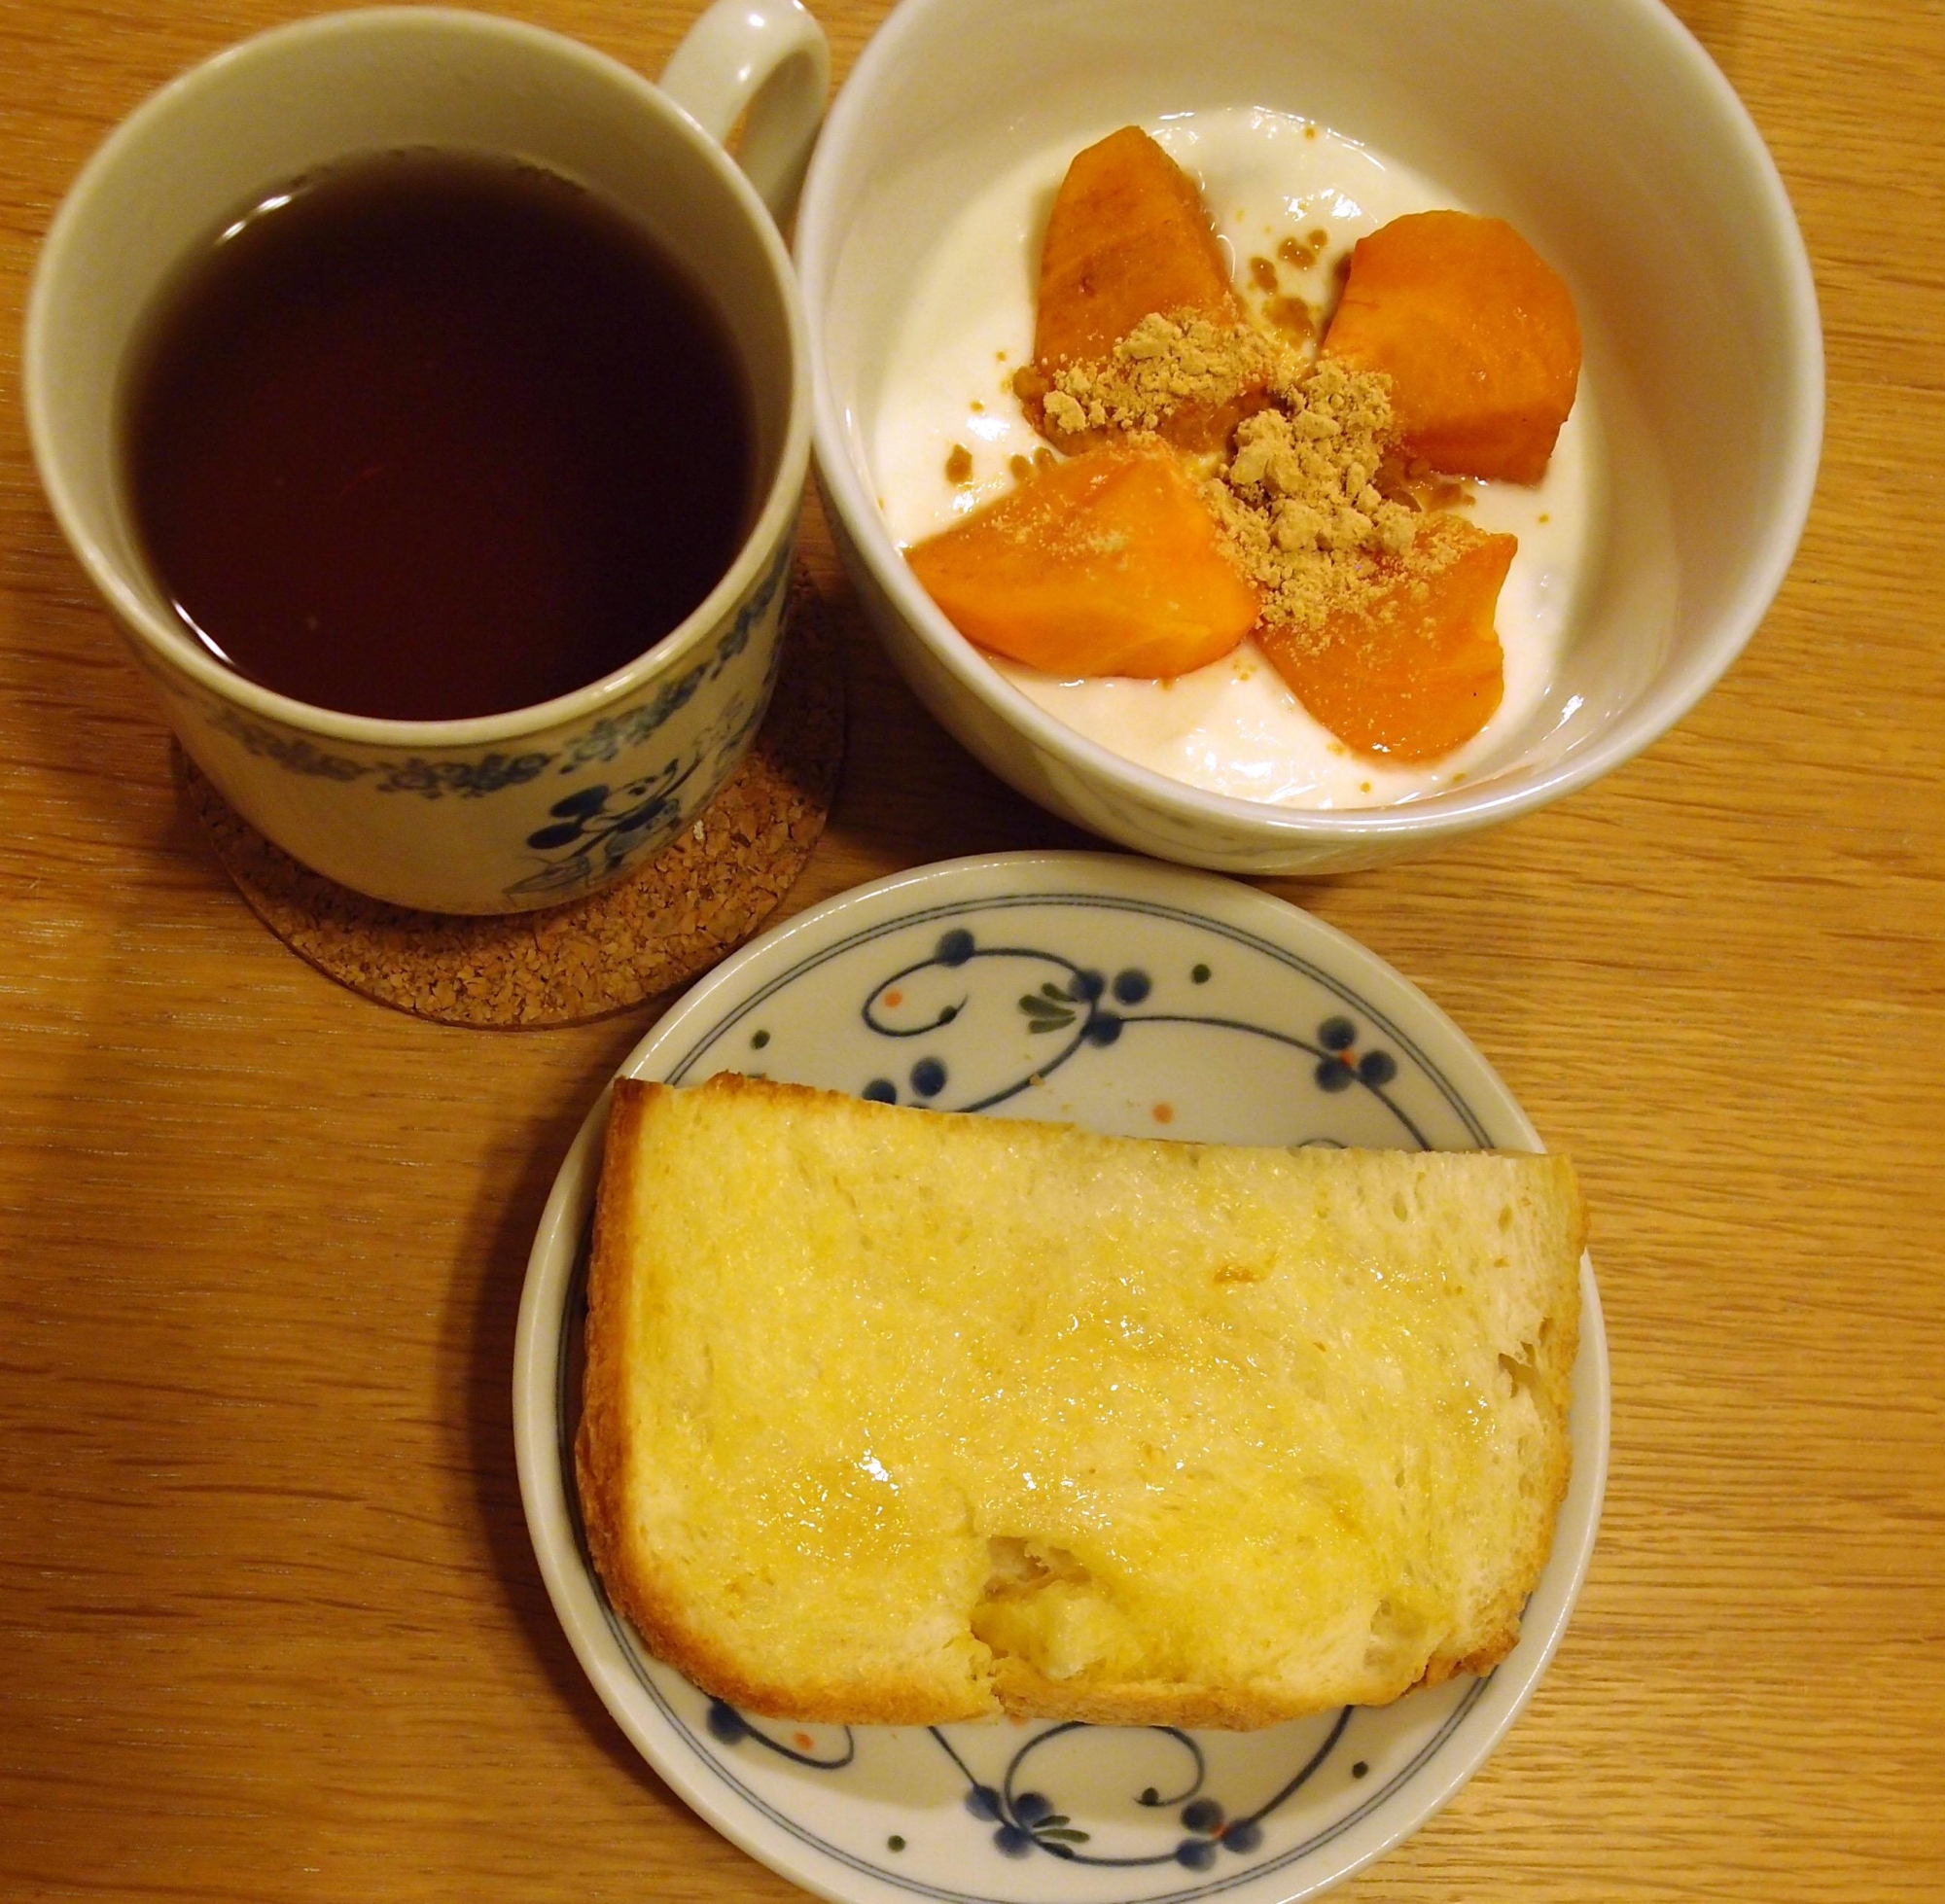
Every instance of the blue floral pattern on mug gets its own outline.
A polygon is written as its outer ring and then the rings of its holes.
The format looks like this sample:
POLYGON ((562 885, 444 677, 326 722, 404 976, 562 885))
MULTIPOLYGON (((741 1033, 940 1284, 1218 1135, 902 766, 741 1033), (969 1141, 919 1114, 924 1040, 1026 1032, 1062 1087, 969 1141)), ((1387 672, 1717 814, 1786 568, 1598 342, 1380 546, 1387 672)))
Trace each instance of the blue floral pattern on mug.
POLYGON ((163 688, 183 747, 246 818, 328 876, 405 903, 462 911, 522 910, 561 902, 592 890, 669 843, 719 792, 762 721, 781 661, 795 542, 783 542, 731 615, 674 669, 638 689, 635 701, 520 743, 470 750, 395 748, 307 735, 220 698, 137 648, 136 657, 163 688), (255 794, 265 780, 260 761, 317 789, 255 794), (444 810, 420 822, 405 822, 395 807, 423 801, 444 810), (387 838, 400 833, 406 873, 387 838))
POLYGON ((713 787, 746 743, 767 707, 767 688, 752 702, 733 697, 719 722, 702 732, 688 755, 668 760, 659 769, 619 784, 594 782, 551 803, 546 824, 526 835, 525 846, 545 858, 540 869, 509 887, 506 897, 516 900, 544 894, 562 900, 601 883, 631 862, 666 845, 699 807, 695 786, 713 787))
POLYGON ((375 791, 382 793, 412 793, 434 799, 448 793, 465 798, 477 798, 535 780, 554 757, 545 752, 512 757, 492 753, 477 761, 426 760, 417 757, 379 768, 375 791))
MULTIPOLYGON (((211 702, 203 708, 208 724, 295 774, 350 782, 375 775, 374 791, 438 799, 448 794, 474 799, 531 782, 551 767, 566 775, 589 764, 605 764, 651 740, 707 683, 716 679, 747 649, 752 631, 773 605, 790 570, 793 548, 787 543, 706 656, 658 688, 649 700, 620 714, 599 718, 553 749, 512 755, 491 752, 475 760, 428 759, 413 755, 402 759, 363 761, 320 750, 309 739, 287 735, 249 718, 229 703, 211 702)), ((778 656, 772 655, 771 680, 778 656)))
POLYGON ((319 749, 304 737, 285 735, 250 720, 229 704, 215 704, 205 710, 210 726, 239 742, 252 756, 268 758, 295 774, 345 782, 356 781, 372 770, 369 765, 319 749))
POLYGON ((565 897, 599 882, 650 845, 671 836, 681 819, 680 790, 692 775, 698 762, 691 760, 685 766, 672 760, 659 771, 614 788, 603 782, 588 786, 553 803, 550 823, 528 835, 526 845, 539 851, 560 853, 542 869, 510 889, 510 896, 550 892, 565 897))

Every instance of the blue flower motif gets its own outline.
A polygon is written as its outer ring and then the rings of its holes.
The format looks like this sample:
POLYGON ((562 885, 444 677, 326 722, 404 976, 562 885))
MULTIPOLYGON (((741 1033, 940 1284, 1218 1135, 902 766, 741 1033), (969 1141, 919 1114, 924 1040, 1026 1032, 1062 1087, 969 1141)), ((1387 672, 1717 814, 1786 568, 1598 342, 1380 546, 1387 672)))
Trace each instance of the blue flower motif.
MULTIPOLYGON (((1027 1759, 1050 1742, 1086 1728, 1074 1720, 1053 1725, 1025 1741, 1014 1753, 1000 1786, 976 1779, 943 1731, 934 1726, 927 1730, 967 1781, 962 1802, 970 1816, 992 1827, 991 1842, 1000 1855, 1022 1860, 1038 1850, 1067 1861, 1103 1866, 1163 1866, 1172 1863, 1199 1873, 1214 1866, 1219 1846, 1241 1857, 1261 1850, 1264 1840, 1261 1819, 1295 1795, 1333 1752, 1354 1712, 1348 1706, 1308 1758, 1255 1813, 1230 1820, 1221 1802, 1201 1792, 1208 1768, 1201 1748, 1190 1734, 1166 1725, 1149 1729, 1155 1739, 1172 1741, 1188 1758, 1188 1778, 1166 1794, 1153 1784, 1142 1789, 1134 1803, 1147 1808, 1181 1805, 1180 1819, 1188 1834, 1168 1848, 1144 1855, 1096 1856, 1083 1849, 1091 1840, 1043 1789, 1012 1790, 1027 1759)), ((800 1733, 791 1742, 773 1738, 725 1702, 712 1699, 707 1711, 707 1729, 725 1746, 747 1742, 812 1770, 839 1771, 855 1760, 855 1738, 847 1727, 842 1749, 818 1749, 800 1733)), ((904 1850, 903 1839, 887 1839, 888 1850, 904 1850)))
POLYGON ((538 753, 510 758, 495 754, 472 762, 429 761, 417 756, 385 765, 375 791, 382 793, 411 793, 432 800, 448 794, 475 799, 536 779, 556 757, 549 753, 538 753))
POLYGON ((1345 1016, 1332 1016, 1319 1026, 1318 1040, 1326 1053, 1317 1065, 1315 1075, 1319 1088, 1331 1093, 1344 1091, 1356 1080, 1374 1088, 1390 1082, 1398 1075, 1397 1061, 1391 1053, 1375 1048, 1359 1055, 1355 1050, 1357 1032, 1354 1022, 1345 1016))
POLYGON ((245 718, 234 709, 225 705, 210 718, 210 725, 241 743, 252 756, 272 759, 285 770, 304 776, 343 782, 354 781, 374 770, 370 765, 321 751, 301 737, 289 738, 245 718))
POLYGON ((683 818, 680 791, 700 765, 700 755, 688 760, 671 759, 660 770, 616 788, 600 782, 564 796, 548 809, 554 823, 530 832, 525 844, 541 853, 563 852, 563 856, 509 889, 509 897, 544 892, 566 893, 588 886, 618 870, 635 856, 674 834, 683 818))
POLYGON ((747 648, 751 630, 762 617, 775 597, 790 568, 794 543, 787 540, 756 590, 741 606, 731 626, 719 641, 710 674, 711 680, 721 675, 732 659, 747 648))
POLYGON ((550 850, 580 839, 593 817, 601 812, 606 803, 610 790, 605 783, 584 788, 553 804, 548 811, 563 823, 539 829, 528 836, 526 843, 537 850, 550 850))

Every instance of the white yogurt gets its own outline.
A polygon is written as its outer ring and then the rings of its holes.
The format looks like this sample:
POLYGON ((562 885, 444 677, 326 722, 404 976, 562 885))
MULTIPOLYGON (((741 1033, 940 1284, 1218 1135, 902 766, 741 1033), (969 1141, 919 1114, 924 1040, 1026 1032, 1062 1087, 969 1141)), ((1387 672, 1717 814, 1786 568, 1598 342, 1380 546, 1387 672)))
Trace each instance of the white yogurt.
MULTIPOLYGON (((1032 700, 1077 731, 1129 760, 1208 791, 1297 806, 1335 808, 1401 803, 1462 783, 1527 723, 1544 697, 1566 635, 1579 574, 1588 557, 1590 449, 1596 431, 1585 378, 1540 485, 1472 484, 1468 519, 1520 540, 1496 616, 1505 660, 1502 707, 1474 739, 1428 766, 1396 766, 1347 749, 1305 712, 1254 642, 1208 667, 1168 683, 1119 678, 1063 681, 994 656, 991 663, 1032 700)), ((1043 446, 1010 388, 1011 372, 1032 358, 1040 233, 1073 154, 1116 128, 1107 125, 1026 159, 973 198, 914 267, 914 293, 888 357, 871 450, 880 501, 894 538, 908 547, 1013 486, 1010 460, 1043 446), (955 445, 972 453, 972 478, 956 483, 946 473, 955 445)), ((1322 230, 1327 240, 1307 271, 1280 262, 1278 294, 1327 307, 1334 265, 1360 237, 1406 212, 1464 207, 1420 176, 1318 124, 1256 108, 1233 108, 1170 117, 1146 127, 1199 183, 1242 296, 1259 308, 1270 295, 1254 285, 1249 261, 1322 230)))

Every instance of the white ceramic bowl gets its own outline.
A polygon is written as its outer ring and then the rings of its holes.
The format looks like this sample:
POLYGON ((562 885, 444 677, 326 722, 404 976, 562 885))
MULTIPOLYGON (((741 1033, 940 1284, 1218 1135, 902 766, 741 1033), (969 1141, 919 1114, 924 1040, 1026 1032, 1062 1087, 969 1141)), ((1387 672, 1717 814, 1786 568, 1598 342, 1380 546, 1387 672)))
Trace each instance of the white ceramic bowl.
POLYGON ((1032 798, 1097 832, 1163 858, 1245 873, 1328 871, 1414 853, 1557 798, 1629 758, 1680 719, 1725 670, 1754 630, 1788 568, 1814 486, 1822 425, 1821 343, 1808 261, 1785 191, 1759 136, 1720 72, 1658 0, 1397 1, 1361 8, 1295 0, 1040 0, 1029 17, 995 0, 904 0, 861 57, 831 113, 808 179, 796 240, 816 366, 815 453, 839 547, 879 636, 927 707, 985 763, 1032 798), (1111 124, 1238 104, 1308 117, 1427 176, 1463 205, 1509 218, 1569 279, 1584 325, 1587 383, 1599 401, 1596 553, 1546 701, 1464 786, 1410 803, 1360 810, 1303 811, 1201 792, 1120 759, 1034 706, 953 629, 913 580, 879 511, 870 450, 889 347, 929 240, 979 186, 1029 155, 1111 124))

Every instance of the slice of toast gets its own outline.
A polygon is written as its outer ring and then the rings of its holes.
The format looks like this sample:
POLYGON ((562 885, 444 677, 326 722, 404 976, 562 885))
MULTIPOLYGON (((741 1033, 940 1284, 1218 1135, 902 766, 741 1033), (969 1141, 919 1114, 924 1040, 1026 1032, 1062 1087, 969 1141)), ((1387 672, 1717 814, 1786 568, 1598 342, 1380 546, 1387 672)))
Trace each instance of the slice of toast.
POLYGON ((929 1112, 725 1075, 688 1091, 623 1079, 616 1087, 595 1227, 578 1476, 589 1546, 610 1597, 654 1651, 709 1692, 759 1713, 807 1720, 937 1724, 1005 1710, 1105 1722, 1256 1727, 1347 1703, 1375 1704, 1503 1657, 1547 1556, 1570 1467, 1566 1418, 1577 1332, 1582 1210, 1571 1164, 1548 1156, 1227 1147, 1101 1137, 1065 1126, 929 1112))

